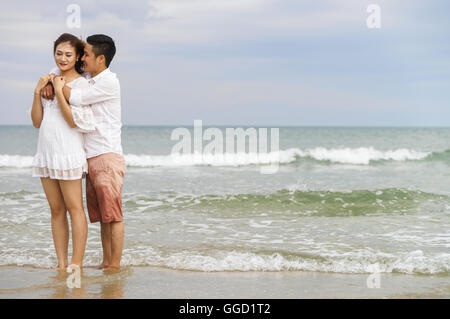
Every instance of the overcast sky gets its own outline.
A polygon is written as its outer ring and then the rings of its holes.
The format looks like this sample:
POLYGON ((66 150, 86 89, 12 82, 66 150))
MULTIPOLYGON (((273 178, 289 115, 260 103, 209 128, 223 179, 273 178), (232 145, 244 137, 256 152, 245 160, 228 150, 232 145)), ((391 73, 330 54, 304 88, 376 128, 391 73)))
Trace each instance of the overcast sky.
POLYGON ((232 125, 403 126, 450 126, 450 5, 449 1, 309 0, 215 0, 72 1, 2 1, 0 16, 0 95, 0 124, 31 124, 26 111, 31 105, 35 85, 40 77, 54 67, 53 42, 62 32, 69 32, 84 38, 95 33, 108 34, 116 41, 117 53, 110 67, 120 78, 122 93, 122 120, 125 125, 192 125, 195 119, 203 120, 203 125, 232 125), (373 2, 381 7, 381 29, 369 29, 366 24, 368 6, 373 2), (73 2, 81 7, 81 28, 69 29, 66 23, 68 15, 67 8, 73 2))

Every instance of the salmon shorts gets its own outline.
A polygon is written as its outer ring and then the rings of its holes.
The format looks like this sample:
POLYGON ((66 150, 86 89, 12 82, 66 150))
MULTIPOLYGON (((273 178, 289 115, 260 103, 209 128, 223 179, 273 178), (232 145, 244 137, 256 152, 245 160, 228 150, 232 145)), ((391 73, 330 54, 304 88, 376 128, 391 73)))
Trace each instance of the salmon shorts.
POLYGON ((86 177, 86 198, 89 217, 91 223, 97 222, 106 223, 117 222, 123 220, 122 205, 122 192, 123 178, 126 171, 126 164, 123 156, 115 153, 106 153, 98 156, 87 159, 88 163, 88 174, 86 177))

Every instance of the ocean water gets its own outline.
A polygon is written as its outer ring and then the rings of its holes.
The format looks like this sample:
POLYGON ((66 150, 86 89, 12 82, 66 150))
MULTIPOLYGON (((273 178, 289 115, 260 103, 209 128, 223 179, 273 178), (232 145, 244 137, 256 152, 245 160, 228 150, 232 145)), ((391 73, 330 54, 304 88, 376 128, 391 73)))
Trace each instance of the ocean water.
MULTIPOLYGON (((201 161, 197 155, 187 155, 181 159, 171 156, 171 149, 177 142, 170 138, 175 127, 125 127, 122 132, 122 141, 127 167, 123 191, 123 208, 126 233, 122 265, 152 266, 199 271, 315 271, 334 273, 371 273, 375 269, 382 273, 401 273, 422 276, 450 276, 450 128, 355 128, 279 127, 279 168, 275 174, 262 174, 259 159, 252 154, 235 154, 226 161, 212 155, 201 161)), ((38 130, 27 126, 2 126, 0 133, 0 265, 26 265, 48 268, 57 264, 52 240, 49 208, 39 180, 31 177, 31 162, 36 149, 38 130)), ((84 265, 94 265, 100 262, 101 248, 98 224, 90 224, 84 265)))

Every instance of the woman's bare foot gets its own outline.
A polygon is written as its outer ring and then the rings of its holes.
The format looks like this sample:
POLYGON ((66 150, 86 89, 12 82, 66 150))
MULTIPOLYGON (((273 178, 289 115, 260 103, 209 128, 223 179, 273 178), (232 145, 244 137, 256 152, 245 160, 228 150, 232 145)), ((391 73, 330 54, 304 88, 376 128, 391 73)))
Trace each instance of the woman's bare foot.
POLYGON ((55 268, 56 270, 65 272, 67 267, 67 265, 62 265, 58 264, 55 268))
POLYGON ((81 272, 83 269, 83 265, 81 264, 71 263, 67 268, 66 266, 66 270, 77 269, 79 269, 81 272))

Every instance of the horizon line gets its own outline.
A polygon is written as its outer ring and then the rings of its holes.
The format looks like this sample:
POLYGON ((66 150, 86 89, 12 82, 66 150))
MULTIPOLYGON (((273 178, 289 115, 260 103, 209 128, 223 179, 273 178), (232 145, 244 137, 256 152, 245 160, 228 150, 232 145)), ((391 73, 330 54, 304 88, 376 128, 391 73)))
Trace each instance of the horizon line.
MULTIPOLYGON (((310 128, 450 128, 450 125, 446 126, 438 125, 434 126, 426 125, 289 125, 267 124, 203 124, 202 122, 202 126, 209 127, 258 127, 265 128, 263 127, 272 128, 303 128, 301 127, 310 128)), ((193 124, 186 125, 188 124, 123 124, 122 127, 194 127, 193 124)), ((30 124, 1 124, 0 122, 0 126, 19 126, 24 127, 28 126, 32 128, 34 127, 30 124)))

